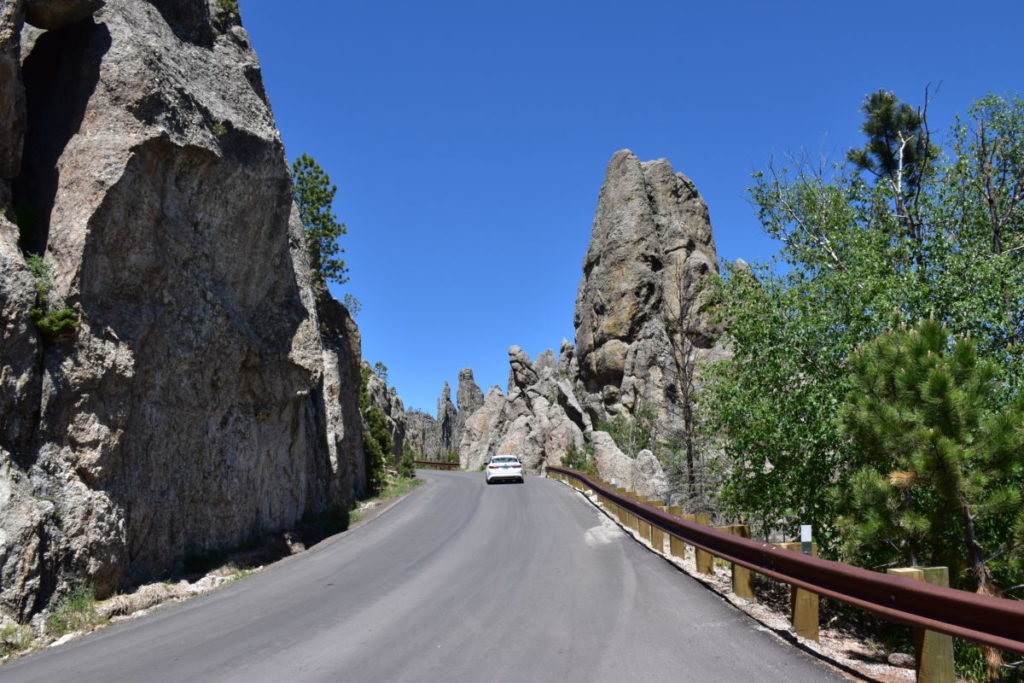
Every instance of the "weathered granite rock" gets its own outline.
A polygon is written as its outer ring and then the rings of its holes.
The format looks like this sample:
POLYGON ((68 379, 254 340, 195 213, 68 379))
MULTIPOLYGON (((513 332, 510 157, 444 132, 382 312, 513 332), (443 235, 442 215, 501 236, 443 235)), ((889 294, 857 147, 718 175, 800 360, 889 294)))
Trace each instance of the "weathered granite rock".
POLYGON ((438 400, 436 421, 438 426, 441 452, 443 456, 457 449, 457 425, 458 411, 451 399, 451 389, 446 380, 443 387, 442 394, 438 400))
POLYGON ((457 403, 457 412, 451 450, 457 450, 461 442, 461 438, 465 428, 465 424, 469 417, 484 404, 484 394, 474 380, 473 371, 467 367, 459 371, 456 397, 457 403))
POLYGON ((410 449, 417 455, 430 459, 436 459, 442 455, 439 426, 435 418, 421 411, 411 410, 404 413, 406 427, 405 438, 405 448, 410 449))
POLYGON ((86 19, 103 6, 105 0, 24 0, 25 6, 25 17, 28 22, 41 29, 53 30, 62 28, 86 19))
POLYGON ((459 449, 461 466, 474 470, 496 454, 513 453, 519 456, 526 468, 533 471, 542 471, 547 463, 558 464, 571 447, 581 451, 584 443, 583 430, 587 425, 568 381, 558 376, 558 365, 551 350, 540 355, 540 363, 534 363, 519 346, 509 348, 510 384, 507 397, 496 387, 491 389, 480 408, 467 418, 459 449))
POLYGON ((594 430, 599 423, 621 415, 628 419, 645 406, 654 411, 653 443, 681 443, 683 448, 698 448, 694 396, 700 385, 700 363, 727 355, 727 351, 716 343, 720 333, 707 314, 703 283, 717 271, 717 259, 707 209, 693 183, 663 160, 642 163, 629 151, 620 151, 612 157, 601 193, 575 305, 576 347, 563 339, 557 359, 550 350, 532 361, 517 345, 509 349, 510 370, 507 396, 493 389, 482 407, 468 417, 459 450, 463 465, 474 469, 493 454, 516 451, 534 471, 558 462, 572 448, 581 451, 585 438, 591 443, 599 472, 607 478, 613 476, 639 493, 661 497, 675 495, 660 461, 649 449, 623 455, 607 433, 594 430))
POLYGON ((667 500, 670 490, 668 479, 659 461, 650 450, 642 450, 634 458, 622 452, 608 433, 601 431, 593 431, 590 436, 594 451, 594 460, 600 477, 608 481, 615 481, 616 485, 644 496, 663 500, 667 500))
POLYGON ((481 407, 467 418, 459 448, 460 463, 463 468, 476 470, 489 459, 492 449, 497 448, 493 444, 501 422, 507 399, 499 387, 494 386, 488 392, 481 407))
POLYGON ((66 339, 43 342, 25 320, 32 290, 11 224, 0 225, 0 365, 4 427, 0 455, 0 564, 0 609, 24 619, 71 581, 92 583, 100 596, 180 564, 189 554, 234 547, 270 532, 292 528, 301 517, 345 507, 361 487, 359 420, 354 418, 353 368, 358 358, 358 335, 347 313, 315 304, 284 151, 260 82, 258 63, 240 26, 221 32, 212 26, 206 0, 110 0, 91 19, 41 34, 23 63, 28 125, 13 201, 19 208, 20 247, 44 252, 55 282, 49 305, 74 311, 80 326, 66 339))
POLYGON ((632 413, 645 404, 657 412, 656 439, 677 438, 690 409, 699 363, 723 352, 714 345, 720 332, 709 317, 701 287, 710 275, 717 273, 717 257, 706 206, 690 179, 674 171, 665 159, 642 163, 627 149, 612 156, 601 192, 576 303, 576 339, 575 360, 578 364, 580 399, 595 422, 621 412, 632 413))
POLYGON ((388 429, 392 439, 392 464, 397 463, 403 455, 406 435, 406 412, 402 401, 395 391, 387 386, 386 382, 374 372, 369 363, 363 361, 363 372, 368 372, 367 387, 371 402, 377 406, 383 413, 387 421, 388 429))
MULTIPOLYGON (((24 7, 22 0, 8 0, 0 4, 0 179, 11 179, 19 173, 21 165, 22 148, 27 125, 25 95, 20 66, 20 36, 22 28, 24 7)), ((1 208, 6 209, 7 201, 5 197, 1 208)))
POLYGON ((350 501, 365 494, 366 473, 365 460, 362 456, 364 449, 362 420, 358 400, 361 377, 361 336, 354 320, 344 305, 330 297, 319 297, 316 302, 322 342, 323 376, 322 400, 325 410, 327 446, 329 456, 331 495, 332 500, 350 501))

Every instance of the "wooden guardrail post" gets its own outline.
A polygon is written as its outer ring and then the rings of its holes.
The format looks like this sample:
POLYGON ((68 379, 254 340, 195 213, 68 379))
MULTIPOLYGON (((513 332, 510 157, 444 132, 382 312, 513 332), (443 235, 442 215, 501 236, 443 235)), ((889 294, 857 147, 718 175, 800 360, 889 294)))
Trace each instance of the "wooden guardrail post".
MULTIPOLYGON (((731 576, 732 590, 737 597, 748 599, 755 599, 755 595, 753 589, 753 572, 745 567, 733 563, 731 566, 731 576)), ((729 525, 716 528, 735 536, 748 539, 751 537, 749 526, 745 525, 729 525)))
MULTIPOLYGON (((670 554, 681 559, 685 559, 685 545, 681 539, 672 534, 669 534, 669 540, 670 554)), ((668 510, 669 514, 681 518, 683 514, 682 507, 680 506, 669 506, 668 510)))
MULTIPOLYGON (((953 645, 951 636, 920 628, 912 628, 917 668, 917 683, 953 683, 956 679, 954 670, 953 645)), ((945 587, 949 586, 948 567, 911 567, 905 568, 888 569, 887 573, 945 587)))
MULTIPOLYGON (((664 552, 665 536, 665 532, 661 529, 657 527, 652 527, 652 531, 651 542, 654 549, 660 553, 664 552)), ((656 504, 657 508, 663 511, 667 510, 666 506, 660 504, 656 504)))
MULTIPOLYGON (((819 641, 819 595, 797 586, 791 586, 791 600, 792 622, 795 634, 803 638, 815 641, 819 641)), ((777 543, 780 548, 798 553, 802 552, 803 543, 799 542, 777 543)), ((818 549, 815 542, 811 547, 811 556, 817 557, 818 549)))
MULTIPOLYGON (((695 548, 695 557, 696 569, 699 573, 706 574, 714 574, 714 556, 710 553, 700 548, 695 548)), ((684 519, 687 519, 703 526, 710 526, 710 515, 707 513, 697 513, 692 515, 684 515, 684 519)))

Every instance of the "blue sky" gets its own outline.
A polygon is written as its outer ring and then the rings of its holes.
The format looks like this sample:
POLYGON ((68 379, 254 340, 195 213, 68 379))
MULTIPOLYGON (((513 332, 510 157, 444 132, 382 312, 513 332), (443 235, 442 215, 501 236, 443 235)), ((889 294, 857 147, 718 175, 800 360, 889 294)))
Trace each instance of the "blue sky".
POLYGON ((533 356, 572 337, 574 302, 606 162, 617 149, 630 148, 643 160, 664 157, 695 182, 709 206, 720 258, 767 261, 778 246, 765 236, 745 195, 751 173, 794 153, 840 159, 847 148, 861 144, 859 106, 868 93, 883 88, 918 106, 927 84, 942 86, 928 113, 933 130, 942 131, 975 100, 988 93, 1019 94, 1024 91, 1020 37, 1024 6, 1019 0, 963 2, 693 2, 652 0, 571 2, 409 1, 240 0, 243 24, 250 33, 290 160, 305 152, 315 158, 339 187, 334 209, 350 230, 343 240, 352 280, 333 292, 358 296, 364 359, 384 362, 406 406, 433 413, 445 379, 455 388, 459 368, 472 367, 482 389, 508 381, 507 347, 517 343, 533 356))

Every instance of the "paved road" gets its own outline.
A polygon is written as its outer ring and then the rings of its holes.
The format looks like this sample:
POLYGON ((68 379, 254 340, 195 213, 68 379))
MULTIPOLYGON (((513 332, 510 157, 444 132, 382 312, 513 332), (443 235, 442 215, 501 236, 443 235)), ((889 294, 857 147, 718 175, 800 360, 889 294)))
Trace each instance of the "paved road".
POLYGON ((433 681, 456 682, 515 681, 645 682, 668 681, 818 681, 843 680, 820 663, 780 642, 673 567, 628 538, 568 487, 547 479, 529 478, 524 485, 485 486, 481 473, 420 472, 428 483, 370 523, 216 592, 0 667, 0 681, 160 682, 181 681, 433 681))

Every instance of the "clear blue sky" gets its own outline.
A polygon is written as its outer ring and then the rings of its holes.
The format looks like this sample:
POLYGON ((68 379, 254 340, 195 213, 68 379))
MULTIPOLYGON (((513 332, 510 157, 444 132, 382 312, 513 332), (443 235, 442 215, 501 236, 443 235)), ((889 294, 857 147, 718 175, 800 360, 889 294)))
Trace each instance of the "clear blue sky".
POLYGON ((364 358, 385 363, 406 406, 433 413, 444 380, 455 386, 459 368, 472 367, 483 390, 507 383, 507 346, 517 343, 533 356, 573 336, 574 301, 606 161, 617 149, 630 148, 643 160, 664 157, 696 183, 709 206, 720 258, 767 261, 777 248, 763 233, 745 195, 750 173, 793 152, 840 159, 848 147, 861 144, 859 106, 867 94, 883 87, 917 106, 928 83, 942 85, 929 113, 933 130, 947 129, 954 115, 988 92, 1016 95, 1024 91, 1021 45, 1024 5, 1020 0, 808 2, 550 1, 375 1, 241 0, 242 18, 262 63, 264 79, 290 159, 308 152, 340 186, 334 208, 350 230, 343 240, 352 281, 332 291, 359 297, 364 358))

